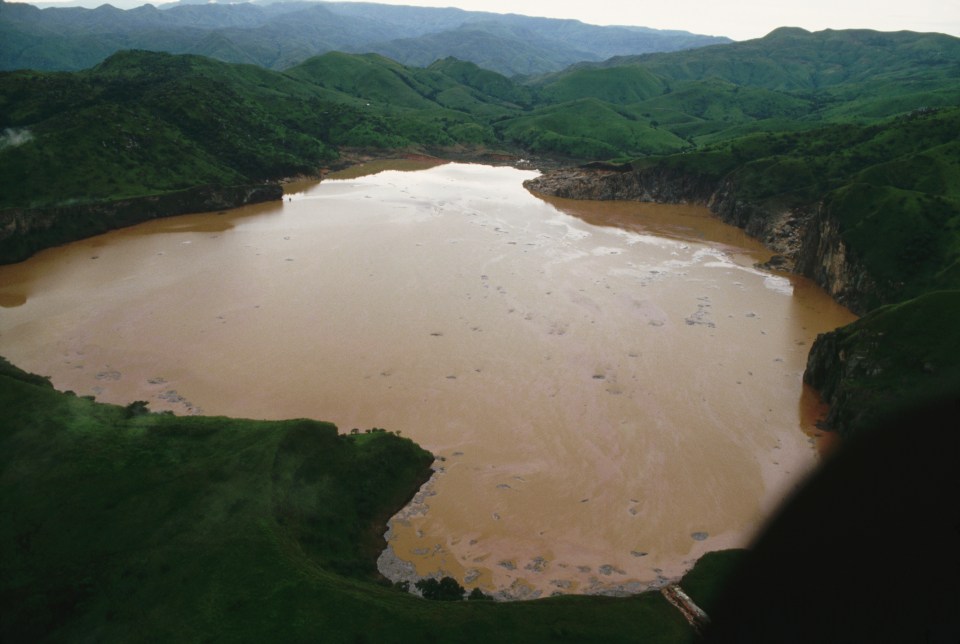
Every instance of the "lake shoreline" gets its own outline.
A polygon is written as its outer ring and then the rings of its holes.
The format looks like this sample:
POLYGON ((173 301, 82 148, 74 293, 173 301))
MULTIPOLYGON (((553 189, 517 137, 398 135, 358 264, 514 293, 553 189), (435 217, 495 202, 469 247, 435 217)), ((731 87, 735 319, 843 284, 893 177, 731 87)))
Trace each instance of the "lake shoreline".
MULTIPOLYGON (((178 413, 176 391, 207 415, 324 418, 342 427, 384 427, 403 432, 446 461, 447 471, 420 536, 414 524, 397 554, 414 553, 422 576, 441 568, 492 590, 522 584, 543 592, 582 592, 627 581, 653 582, 675 562, 720 546, 725 535, 744 534, 759 516, 812 458, 806 435, 796 431, 796 385, 813 332, 825 328, 820 306, 836 307, 819 289, 808 306, 791 304, 789 280, 752 268, 769 253, 739 229, 720 223, 702 207, 647 206, 630 203, 553 204, 528 193, 520 184, 538 172, 459 163, 420 172, 389 172, 293 188, 283 203, 257 206, 224 216, 208 214, 155 222, 45 254, 19 272, 45 263, 65 274, 11 277, 7 291, 27 303, 7 311, 6 351, 25 367, 51 374, 59 387, 121 404, 141 399, 178 413), (735 491, 736 507, 718 511, 698 492, 701 484, 735 491), (727 350, 726 332, 761 350, 745 362, 727 350), (685 454, 695 458, 696 481, 665 465, 685 454), (676 378, 700 383, 695 392, 669 385, 669 367, 682 369, 676 378), (762 382, 768 402, 758 416, 754 384, 762 382), (71 315, 49 323, 57 296, 71 315), (187 357, 207 355, 195 370, 187 357), (98 284, 78 300, 82 284, 98 284), (263 382, 264 373, 286 375, 263 382), (428 302, 449 303, 433 311, 428 302)), ((436 161, 422 156, 401 162, 401 171, 436 161)))
POLYGON ((25 206, 0 209, 0 265, 19 263, 45 249, 84 239, 154 219, 198 213, 222 211, 258 203, 283 200, 284 185, 301 181, 322 180, 330 173, 371 162, 404 159, 442 163, 461 162, 542 170, 563 167, 563 161, 545 157, 525 158, 518 153, 472 149, 410 151, 385 154, 381 151, 360 149, 343 149, 337 162, 319 167, 312 173, 295 175, 276 180, 263 180, 230 186, 202 185, 182 190, 87 202, 72 202, 36 208, 25 206))

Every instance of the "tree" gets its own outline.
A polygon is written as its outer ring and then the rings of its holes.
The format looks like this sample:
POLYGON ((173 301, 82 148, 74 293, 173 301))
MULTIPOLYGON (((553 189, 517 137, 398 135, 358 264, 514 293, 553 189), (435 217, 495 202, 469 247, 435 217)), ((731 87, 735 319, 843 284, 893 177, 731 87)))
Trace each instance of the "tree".
POLYGON ((127 418, 145 415, 150 413, 147 401, 138 400, 128 404, 125 408, 125 414, 127 418))
POLYGON ((446 576, 439 580, 432 578, 418 580, 415 585, 425 599, 443 601, 458 601, 462 600, 466 590, 453 578, 446 576))
POLYGON ((494 600, 492 596, 485 593, 478 587, 474 587, 468 596, 467 599, 471 601, 489 601, 494 600))

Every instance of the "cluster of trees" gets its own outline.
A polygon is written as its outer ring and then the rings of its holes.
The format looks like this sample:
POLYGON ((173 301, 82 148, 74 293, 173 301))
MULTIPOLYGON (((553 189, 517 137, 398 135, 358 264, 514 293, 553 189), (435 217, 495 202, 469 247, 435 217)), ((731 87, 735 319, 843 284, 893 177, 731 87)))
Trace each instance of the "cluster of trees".
MULTIPOLYGON (((468 593, 453 577, 445 576, 439 579, 433 578, 426 578, 419 580, 414 585, 424 599, 436 601, 460 601, 466 599, 472 601, 489 601, 494 598, 484 592, 477 586, 468 593)), ((409 582, 404 581, 396 583, 395 587, 404 592, 409 592, 409 582)))

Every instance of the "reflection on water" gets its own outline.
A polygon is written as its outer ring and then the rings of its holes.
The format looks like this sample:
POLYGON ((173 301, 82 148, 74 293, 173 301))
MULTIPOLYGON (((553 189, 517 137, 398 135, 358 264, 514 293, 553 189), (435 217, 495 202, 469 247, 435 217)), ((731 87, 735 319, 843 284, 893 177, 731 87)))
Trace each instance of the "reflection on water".
POLYGON ((24 264, 0 268, 0 297, 25 300, 0 314, 0 352, 22 367, 52 377, 55 386, 119 403, 150 399, 152 409, 265 418, 312 417, 336 422, 342 429, 377 427, 401 431, 441 457, 438 473, 418 504, 393 520, 390 536, 395 568, 445 574, 514 596, 621 589, 636 590, 678 574, 703 552, 742 543, 817 457, 811 445, 816 400, 802 399, 801 376, 810 342, 816 334, 852 320, 852 316, 805 280, 755 269, 769 254, 737 229, 722 225, 701 208, 613 202, 592 203, 536 199, 520 186, 533 172, 449 163, 420 172, 386 172, 298 186, 282 203, 153 222, 42 253, 24 264))

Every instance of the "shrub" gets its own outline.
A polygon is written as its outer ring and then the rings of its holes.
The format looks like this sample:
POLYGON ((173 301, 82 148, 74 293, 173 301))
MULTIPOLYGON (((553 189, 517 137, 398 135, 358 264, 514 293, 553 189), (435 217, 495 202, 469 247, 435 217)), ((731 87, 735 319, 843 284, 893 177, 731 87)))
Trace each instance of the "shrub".
POLYGON ((453 578, 446 576, 439 580, 432 578, 418 580, 415 585, 425 599, 441 601, 458 601, 462 600, 466 590, 453 578))

